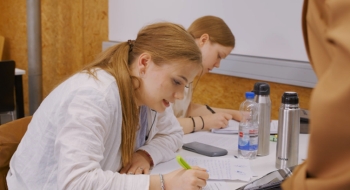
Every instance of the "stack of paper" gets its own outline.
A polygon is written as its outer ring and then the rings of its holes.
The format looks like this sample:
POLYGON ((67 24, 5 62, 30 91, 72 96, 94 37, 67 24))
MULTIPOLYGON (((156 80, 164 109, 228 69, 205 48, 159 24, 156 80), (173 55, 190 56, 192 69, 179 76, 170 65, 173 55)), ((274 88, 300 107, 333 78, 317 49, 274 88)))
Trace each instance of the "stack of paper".
MULTIPOLYGON (((229 120, 229 123, 227 127, 222 129, 212 129, 211 131, 214 133, 230 134, 234 134, 238 133, 239 127, 239 122, 238 122, 234 120, 229 120)), ((278 120, 273 120, 271 121, 270 134, 277 134, 278 126, 278 120)))

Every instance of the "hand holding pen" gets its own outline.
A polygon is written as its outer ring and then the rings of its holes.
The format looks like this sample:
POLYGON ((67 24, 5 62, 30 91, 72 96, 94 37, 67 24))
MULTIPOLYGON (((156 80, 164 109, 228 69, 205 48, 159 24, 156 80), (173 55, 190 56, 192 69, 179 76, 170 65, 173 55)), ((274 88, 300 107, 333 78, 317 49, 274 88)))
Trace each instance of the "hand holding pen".
POLYGON ((217 129, 226 128, 228 125, 229 120, 231 120, 233 116, 227 113, 218 112, 218 113, 207 115, 202 116, 203 119, 205 124, 205 130, 217 129))
POLYGON ((201 189, 206 186, 206 181, 209 177, 209 175, 205 169, 195 166, 191 166, 186 163, 181 156, 177 156, 178 163, 183 167, 182 169, 179 169, 165 175, 164 176, 165 185, 166 185, 165 189, 175 189, 192 190, 196 190, 201 189), (179 163, 179 159, 180 159, 182 164, 179 163))
POLYGON ((213 114, 217 113, 210 107, 211 106, 206 105, 205 105, 208 110, 213 114))
POLYGON ((210 111, 213 114, 211 115, 207 115, 203 116, 203 120, 205 121, 207 127, 205 128, 208 130, 213 129, 217 129, 226 128, 228 125, 228 121, 232 119, 232 115, 231 115, 227 113, 218 113, 213 110, 210 106, 206 105, 205 104, 206 109, 210 111))

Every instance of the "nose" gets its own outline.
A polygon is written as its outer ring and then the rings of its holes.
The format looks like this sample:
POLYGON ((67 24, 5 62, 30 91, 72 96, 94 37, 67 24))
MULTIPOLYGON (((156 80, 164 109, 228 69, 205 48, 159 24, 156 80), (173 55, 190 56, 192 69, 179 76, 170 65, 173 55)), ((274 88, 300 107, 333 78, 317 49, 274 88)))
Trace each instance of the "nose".
POLYGON ((214 65, 214 67, 219 68, 220 66, 220 64, 221 60, 218 60, 214 65))
POLYGON ((175 99, 180 100, 182 100, 184 97, 184 88, 180 88, 182 89, 177 90, 174 95, 175 99))

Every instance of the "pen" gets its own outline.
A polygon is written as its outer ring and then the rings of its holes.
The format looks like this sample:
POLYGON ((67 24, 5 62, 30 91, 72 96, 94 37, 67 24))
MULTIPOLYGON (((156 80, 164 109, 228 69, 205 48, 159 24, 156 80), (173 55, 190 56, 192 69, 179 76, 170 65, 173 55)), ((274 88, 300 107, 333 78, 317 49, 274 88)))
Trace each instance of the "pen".
POLYGON ((176 159, 180 166, 181 166, 185 169, 191 169, 190 165, 179 155, 178 156, 177 154, 176 159))
POLYGON ((208 110, 212 113, 215 114, 215 112, 212 108, 207 105, 205 105, 208 110))

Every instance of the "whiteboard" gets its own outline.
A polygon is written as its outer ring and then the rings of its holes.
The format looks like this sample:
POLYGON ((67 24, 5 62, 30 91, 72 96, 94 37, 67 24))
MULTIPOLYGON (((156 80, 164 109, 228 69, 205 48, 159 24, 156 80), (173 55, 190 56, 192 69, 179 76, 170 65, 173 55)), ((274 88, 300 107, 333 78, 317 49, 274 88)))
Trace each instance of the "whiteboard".
POLYGON ((308 61, 302 35, 301 20, 303 0, 109 0, 109 40, 118 42, 125 41, 129 39, 135 39, 138 31, 144 26, 148 24, 160 21, 168 21, 177 23, 183 25, 186 29, 197 18, 206 15, 212 15, 220 17, 228 24, 236 38, 236 46, 231 53, 232 54, 301 61, 308 61))

